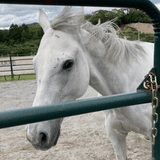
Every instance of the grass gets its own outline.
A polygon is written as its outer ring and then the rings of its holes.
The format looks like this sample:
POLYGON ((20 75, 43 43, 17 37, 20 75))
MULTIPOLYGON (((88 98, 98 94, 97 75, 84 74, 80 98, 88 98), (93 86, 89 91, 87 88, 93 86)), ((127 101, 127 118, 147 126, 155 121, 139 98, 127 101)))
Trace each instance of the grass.
POLYGON ((22 75, 14 75, 12 79, 12 76, 8 75, 10 76, 0 76, 0 82, 12 81, 21 80, 27 80, 36 79, 36 78, 35 74, 26 74, 22 75))

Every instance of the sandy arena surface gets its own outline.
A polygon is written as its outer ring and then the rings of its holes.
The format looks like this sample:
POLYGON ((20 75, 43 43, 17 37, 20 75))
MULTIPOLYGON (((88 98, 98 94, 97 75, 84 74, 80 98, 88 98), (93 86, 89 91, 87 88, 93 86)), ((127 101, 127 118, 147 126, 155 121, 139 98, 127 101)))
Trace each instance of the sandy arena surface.
MULTIPOLYGON (((30 143, 26 140, 24 126, 13 127, 5 129, 0 129, 0 160, 115 160, 113 149, 109 140, 106 135, 104 125, 104 118, 102 112, 97 112, 83 115, 70 117, 65 119, 62 124, 61 135, 58 142, 56 146, 47 151, 39 151, 34 149, 30 143)), ((36 80, 30 80, 28 81, 20 81, 8 82, 0 83, 0 110, 6 110, 16 108, 28 107, 32 105, 36 90, 36 80)), ((130 133, 127 139, 127 152, 129 160, 151 160, 151 143, 147 140, 140 134, 130 133)), ((87 93, 82 97, 84 98, 97 96, 97 93, 93 89, 89 87, 87 93)))
POLYGON ((129 23, 131 24, 126 24, 121 27, 122 31, 126 26, 132 27, 136 29, 142 33, 150 33, 154 34, 154 32, 153 27, 151 23, 129 23))

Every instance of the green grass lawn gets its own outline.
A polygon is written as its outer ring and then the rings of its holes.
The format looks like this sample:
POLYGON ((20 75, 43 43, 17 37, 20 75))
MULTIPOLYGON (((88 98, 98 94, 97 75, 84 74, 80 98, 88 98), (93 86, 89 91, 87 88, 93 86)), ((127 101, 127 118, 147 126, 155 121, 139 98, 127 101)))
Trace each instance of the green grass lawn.
POLYGON ((35 74, 24 74, 26 75, 22 75, 18 76, 19 75, 14 75, 13 79, 11 76, 0 76, 0 82, 12 81, 19 80, 28 80, 35 79, 36 78, 35 74))

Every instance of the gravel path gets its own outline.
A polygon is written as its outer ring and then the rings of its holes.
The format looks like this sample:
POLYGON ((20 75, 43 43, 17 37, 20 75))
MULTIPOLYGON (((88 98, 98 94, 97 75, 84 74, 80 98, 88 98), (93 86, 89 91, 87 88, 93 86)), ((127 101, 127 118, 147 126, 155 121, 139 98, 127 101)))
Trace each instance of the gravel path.
MULTIPOLYGON (((106 135, 104 125, 104 118, 102 112, 93 113, 70 117, 63 120, 62 126, 61 135, 58 142, 56 146, 47 151, 38 151, 33 148, 30 143, 26 140, 25 135, 24 126, 13 127, 5 129, 0 129, 0 160, 114 160, 115 158, 114 154, 113 149, 106 135)), ((36 80, 30 80, 28 81, 20 81, 8 82, 0 83, 0 111, 9 109, 27 107, 31 106, 35 95, 36 89, 36 80)), ((127 148, 128 156, 129 160, 147 160, 151 159, 151 143, 145 139, 141 134, 130 133, 127 139, 127 148)), ((93 89, 89 87, 87 93, 82 97, 84 98, 97 96, 97 93, 93 89)))

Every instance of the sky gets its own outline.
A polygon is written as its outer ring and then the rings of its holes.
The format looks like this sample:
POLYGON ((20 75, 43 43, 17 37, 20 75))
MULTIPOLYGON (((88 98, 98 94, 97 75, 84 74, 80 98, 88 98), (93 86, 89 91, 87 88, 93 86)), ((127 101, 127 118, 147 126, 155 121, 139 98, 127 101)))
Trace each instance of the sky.
MULTIPOLYGON (((35 5, 22 5, 4 4, 0 4, 0 29, 8 29, 12 23, 15 24, 22 25, 23 23, 28 24, 35 23, 33 22, 38 22, 38 15, 39 11, 37 10, 41 9, 46 12, 46 13, 49 18, 49 19, 53 19, 55 16, 59 14, 64 7, 65 6, 53 6, 35 5)), ((91 13, 97 10, 102 9, 110 10, 114 8, 102 7, 84 7, 84 10, 85 14, 91 13)), ((156 4, 159 9, 160 9, 160 0, 150 0, 155 4, 156 4)), ((74 7, 76 11, 79 7, 74 7)))

